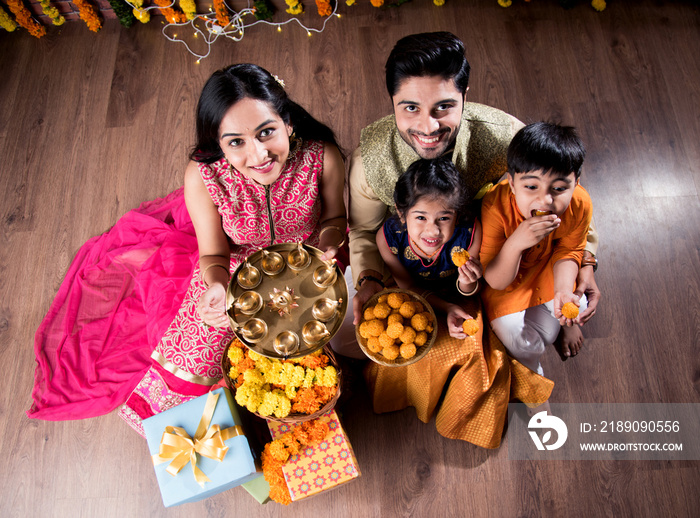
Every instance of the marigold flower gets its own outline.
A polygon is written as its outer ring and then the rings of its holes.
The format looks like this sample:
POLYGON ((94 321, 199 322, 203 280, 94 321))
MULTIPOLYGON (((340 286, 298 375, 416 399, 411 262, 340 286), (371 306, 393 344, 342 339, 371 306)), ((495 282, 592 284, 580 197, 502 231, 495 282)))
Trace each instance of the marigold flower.
POLYGON ((371 4, 375 7, 379 7, 383 6, 384 2, 384 0, 371 0, 371 4))
POLYGON ((603 11, 606 7, 606 1, 604 0, 592 0, 591 4, 593 8, 597 11, 603 11))
POLYGON ((503 7, 508 7, 512 5, 512 0, 498 0, 498 4, 503 7))

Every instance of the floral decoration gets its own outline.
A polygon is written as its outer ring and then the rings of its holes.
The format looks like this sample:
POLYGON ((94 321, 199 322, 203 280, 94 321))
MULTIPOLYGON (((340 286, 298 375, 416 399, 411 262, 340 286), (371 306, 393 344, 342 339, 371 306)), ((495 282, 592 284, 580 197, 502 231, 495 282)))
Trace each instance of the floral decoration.
POLYGON ((187 20, 191 20, 195 19, 197 15, 196 10, 196 5, 194 0, 180 0, 179 4, 187 20))
POLYGON ((264 477, 270 486, 270 499, 288 506, 291 502, 291 497, 284 476, 282 468, 290 456, 297 454, 306 446, 320 442, 326 437, 330 429, 327 423, 318 419, 303 423, 276 439, 265 445, 262 455, 262 465, 264 477))
POLYGON ((79 8, 79 16, 86 24, 91 32, 98 32, 102 27, 102 21, 98 13, 92 5, 86 0, 70 0, 79 8))
POLYGON ((230 19, 227 5, 225 4, 225 0, 214 0, 214 7, 215 13, 218 23, 221 27, 225 27, 229 25, 230 19))
POLYGON ((434 5, 439 6, 443 6, 445 4, 445 0, 433 0, 434 5))
POLYGON ((351 6, 355 4, 355 0, 346 0, 346 5, 351 6))
POLYGON ((57 8, 50 5, 50 0, 39 0, 39 4, 40 4, 42 8, 42 12, 51 19, 53 24, 57 26, 63 25, 65 23, 65 19, 60 13, 57 8))
POLYGON ((108 0, 111 6, 121 25, 122 25, 128 28, 132 26, 136 18, 133 13, 130 5, 125 2, 125 0, 108 0))
POLYGON ((512 0, 498 0, 498 4, 502 7, 508 7, 512 5, 512 0))
POLYGON ((384 0, 371 0, 371 4, 375 7, 380 7, 384 5, 384 0))
POLYGON ((293 15, 298 15, 304 12, 303 6, 299 0, 284 0, 288 6, 286 12, 293 15))
POLYGON ((187 19, 184 13, 177 8, 173 7, 174 5, 174 0, 154 0, 160 11, 165 17, 169 23, 184 23, 187 19))
POLYGON ((7 0, 7 4, 11 12, 15 15, 16 23, 27 30, 32 35, 39 38, 46 34, 46 28, 34 20, 29 10, 24 5, 21 0, 7 0))
POLYGON ((9 32, 13 32, 17 28, 17 24, 0 5, 0 26, 4 29, 9 32))
POLYGON ((150 15, 147 9, 143 9, 143 0, 128 0, 130 4, 134 6, 134 8, 132 12, 136 19, 137 19, 142 23, 148 23, 150 20, 150 15))
POLYGON ((591 4, 593 8, 597 11, 603 11, 606 7, 606 1, 604 0, 592 0, 591 4))
POLYGON ((336 395, 338 388, 338 372, 329 362, 329 357, 320 351, 301 358, 282 360, 267 358, 245 347, 237 338, 228 349, 228 356, 231 366, 228 376, 233 382, 236 390, 235 399, 238 404, 263 417, 273 415, 278 418, 287 417, 290 413, 311 414, 319 410, 336 395))
POLYGON ((317 9, 320 16, 330 16, 332 13, 332 8, 329 0, 316 0, 317 9))

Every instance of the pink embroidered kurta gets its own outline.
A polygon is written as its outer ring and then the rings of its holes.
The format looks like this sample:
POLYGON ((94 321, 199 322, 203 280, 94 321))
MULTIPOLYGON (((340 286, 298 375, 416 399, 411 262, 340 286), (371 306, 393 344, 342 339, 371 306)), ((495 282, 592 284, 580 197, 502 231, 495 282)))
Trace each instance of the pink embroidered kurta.
MULTIPOLYGON (((223 228, 231 241, 231 273, 247 257, 261 248, 278 243, 301 242, 318 245, 318 225, 321 209, 319 185, 323 167, 323 144, 319 142, 308 142, 299 147, 290 157, 279 178, 269 186, 261 185, 231 168, 224 159, 210 165, 200 164, 200 172, 207 189, 221 216, 223 228)), ((200 319, 196 309, 198 300, 206 288, 196 266, 187 292, 177 315, 151 356, 155 362, 118 413, 133 427, 142 434, 141 420, 204 393, 223 377, 220 365, 226 344, 233 338, 232 330, 211 328, 200 319)))

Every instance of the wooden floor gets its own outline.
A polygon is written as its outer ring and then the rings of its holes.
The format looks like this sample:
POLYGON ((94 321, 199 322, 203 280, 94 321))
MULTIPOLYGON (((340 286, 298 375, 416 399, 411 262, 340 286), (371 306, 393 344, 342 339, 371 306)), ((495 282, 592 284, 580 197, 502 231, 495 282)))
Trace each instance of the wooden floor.
MULTIPOLYGON (((609 1, 605 12, 595 12, 586 0, 566 11, 554 0, 516 1, 506 10, 492 0, 450 0, 440 9, 427 0, 415 0, 398 8, 374 9, 365 0, 350 8, 340 1, 343 18, 330 20, 324 33, 310 37, 291 24, 280 33, 264 25, 249 29, 241 42, 219 41, 201 65, 182 47, 164 39, 158 20, 126 30, 110 20, 96 36, 81 22, 70 22, 39 41, 23 33, 0 33, 0 361, 3 366, 0 445, 6 463, 0 475, 0 516, 319 516, 323 517, 606 516, 695 516, 700 506, 700 462, 588 461, 525 462, 508 460, 508 433, 501 448, 492 452, 439 436, 433 424, 420 424, 412 409, 390 415, 374 415, 361 391, 343 409, 344 422, 363 473, 358 481, 287 508, 274 503, 260 506, 239 487, 196 504, 164 510, 144 442, 114 414, 83 421, 47 422, 27 419, 34 369, 33 337, 78 247, 91 236, 104 232, 126 211, 180 186, 193 132, 193 111, 200 88, 212 71, 230 63, 248 61, 262 65, 285 80, 292 97, 335 128, 347 152, 358 144, 360 128, 391 111, 383 82, 384 59, 397 39, 412 32, 449 29, 464 40, 473 69, 469 99, 498 107, 526 121, 552 119, 576 125, 589 148, 582 181, 592 195, 601 242, 598 281, 605 297, 594 320, 584 328, 588 345, 576 359, 562 364, 553 350, 546 353, 543 368, 555 382, 554 402, 661 402, 700 403, 700 203, 700 14, 696 1, 609 1)), ((307 1, 307 20, 318 21, 312 1, 307 1)))

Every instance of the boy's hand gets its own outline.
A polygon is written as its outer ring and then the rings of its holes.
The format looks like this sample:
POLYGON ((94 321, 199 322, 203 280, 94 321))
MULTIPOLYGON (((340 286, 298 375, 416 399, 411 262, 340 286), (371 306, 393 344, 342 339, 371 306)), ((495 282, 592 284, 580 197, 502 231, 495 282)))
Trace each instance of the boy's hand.
POLYGON ((478 258, 471 257, 465 264, 458 268, 459 277, 459 281, 464 284, 471 284, 477 281, 483 276, 483 271, 482 266, 478 258))
POLYGON ((523 221, 509 238, 518 249, 524 251, 534 246, 544 238, 559 227, 561 223, 561 219, 554 214, 542 216, 536 216, 528 218, 523 221))
POLYGON ((573 293, 569 292, 555 292, 553 302, 554 316, 559 320, 561 325, 570 327, 578 323, 579 316, 574 319, 569 319, 563 316, 561 310, 563 305, 568 302, 571 302, 578 307, 580 304, 580 298, 573 293))
POLYGON ((448 332, 453 338, 462 339, 468 338, 462 327, 462 321, 473 318, 460 307, 460 306, 452 304, 447 309, 447 318, 448 332))

